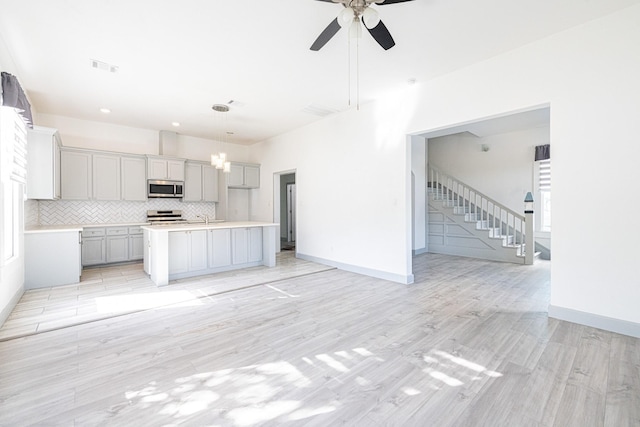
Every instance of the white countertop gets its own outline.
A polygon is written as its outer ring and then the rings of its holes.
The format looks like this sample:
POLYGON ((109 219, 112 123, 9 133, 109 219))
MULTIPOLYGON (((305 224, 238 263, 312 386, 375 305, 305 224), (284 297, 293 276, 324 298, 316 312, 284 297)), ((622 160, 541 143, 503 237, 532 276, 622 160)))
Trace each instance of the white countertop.
POLYGON ((138 226, 149 225, 145 222, 143 223, 137 222, 139 223, 116 223, 94 224, 77 224, 59 225, 37 226, 33 226, 25 228, 25 234, 36 233, 66 232, 75 231, 81 231, 85 228, 114 227, 121 226, 121 227, 128 226, 138 226))
POLYGON ((154 225, 145 225, 141 228, 152 231, 160 231, 164 232, 173 231, 198 230, 215 229, 236 228, 259 227, 264 227, 277 226, 278 224, 274 223, 254 221, 225 221, 223 222, 214 222, 207 224, 202 223, 178 224, 154 225))

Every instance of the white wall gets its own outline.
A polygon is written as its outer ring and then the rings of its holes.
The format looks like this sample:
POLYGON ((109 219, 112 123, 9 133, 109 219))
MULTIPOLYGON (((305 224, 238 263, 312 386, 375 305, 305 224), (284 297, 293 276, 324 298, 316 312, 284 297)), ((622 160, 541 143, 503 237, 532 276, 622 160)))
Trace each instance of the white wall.
POLYGON ((535 146, 549 143, 549 127, 545 126, 526 130, 482 137, 477 137, 468 133, 428 139, 429 162, 439 170, 450 175, 519 213, 523 215, 524 205, 523 200, 528 191, 534 191, 533 181, 534 151, 535 146), (481 151, 482 144, 488 146, 488 151, 481 151))
MULTIPOLYGON (((159 130, 144 129, 85 120, 56 115, 38 114, 34 120, 37 125, 58 129, 64 147, 70 147, 138 154, 159 154, 159 148, 160 134, 159 130)), ((175 143, 170 148, 170 155, 178 157, 196 160, 209 161, 211 153, 221 151, 223 144, 218 141, 178 134, 175 143)), ((224 148, 232 161, 245 162, 248 156, 248 147, 234 144, 225 144, 224 148)))
POLYGON ((640 311, 636 308, 640 297, 640 288, 634 266, 640 254, 637 243, 640 231, 616 233, 606 226, 614 213, 611 203, 602 202, 602 198, 628 201, 626 209, 615 209, 616 222, 632 221, 639 202, 626 196, 640 181, 640 170, 637 166, 640 148, 636 140, 640 130, 640 79, 640 51, 634 47, 640 38, 640 6, 635 6, 446 76, 425 85, 423 102, 409 130, 427 130, 549 103, 551 107, 550 142, 553 146, 554 177, 553 199, 553 253, 551 311, 557 316, 572 319, 574 313, 590 313, 592 321, 618 320, 613 327, 623 330, 627 326, 639 335, 640 311))
POLYGON ((256 145, 253 155, 261 161, 264 187, 257 205, 262 219, 272 220, 271 177, 275 171, 296 169, 299 205, 299 252, 317 257, 407 278, 410 274, 411 242, 409 190, 410 186, 410 152, 407 148, 406 136, 546 105, 551 105, 550 143, 554 146, 554 229, 551 308, 555 316, 570 318, 573 311, 588 313, 594 319, 611 318, 619 322, 609 327, 620 329, 627 321, 633 328, 640 326, 640 288, 634 266, 640 256, 638 241, 640 231, 617 233, 605 226, 614 214, 611 203, 602 203, 602 198, 627 201, 627 208, 614 210, 620 221, 633 221, 638 202, 626 196, 640 181, 637 160, 640 156, 640 145, 635 140, 640 133, 640 53, 636 45, 640 37, 640 5, 624 10, 414 87, 415 93, 405 92, 396 99, 363 106, 360 111, 349 111, 256 145))
POLYGON ((411 246, 410 177, 407 173, 410 168, 411 149, 403 130, 409 117, 407 109, 412 105, 406 102, 411 94, 400 94, 394 99, 388 99, 384 102, 361 105, 360 111, 350 110, 253 146, 251 153, 253 160, 261 163, 261 189, 252 210, 256 219, 273 221, 273 173, 296 170, 296 185, 298 205, 296 250, 299 256, 307 256, 349 269, 404 282, 411 282, 411 246))

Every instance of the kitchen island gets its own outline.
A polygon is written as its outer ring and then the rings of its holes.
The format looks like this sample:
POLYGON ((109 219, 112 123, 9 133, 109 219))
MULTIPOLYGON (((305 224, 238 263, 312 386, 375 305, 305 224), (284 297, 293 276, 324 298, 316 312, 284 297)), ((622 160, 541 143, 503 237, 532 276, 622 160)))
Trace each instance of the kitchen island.
POLYGON ((155 225, 143 226, 144 240, 144 270, 157 286, 166 286, 172 280, 262 265, 275 267, 276 237, 277 224, 264 222, 243 221, 241 222, 216 222, 212 223, 155 225))

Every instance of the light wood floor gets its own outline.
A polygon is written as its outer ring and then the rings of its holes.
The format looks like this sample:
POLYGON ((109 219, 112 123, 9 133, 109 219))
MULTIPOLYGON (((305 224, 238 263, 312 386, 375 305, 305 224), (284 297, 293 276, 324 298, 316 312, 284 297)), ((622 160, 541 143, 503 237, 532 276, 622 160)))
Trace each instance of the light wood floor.
POLYGON ((0 344, 0 426, 48 425, 77 426, 109 425, 126 426, 189 425, 251 426, 255 425, 368 426, 640 426, 640 340, 548 318, 546 312, 549 300, 549 264, 541 261, 529 267, 429 254, 414 258, 415 285, 406 286, 349 273, 294 259, 291 252, 282 252, 274 269, 261 268, 176 283, 160 290, 150 287, 139 266, 92 270, 93 277, 66 289, 66 298, 52 289, 27 293, 9 321, 0 344))

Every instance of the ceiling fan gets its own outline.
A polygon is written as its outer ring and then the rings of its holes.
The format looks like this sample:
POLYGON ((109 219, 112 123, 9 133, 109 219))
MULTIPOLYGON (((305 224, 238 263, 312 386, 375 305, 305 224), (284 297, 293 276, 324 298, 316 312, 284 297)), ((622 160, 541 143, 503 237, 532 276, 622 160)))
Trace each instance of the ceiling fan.
POLYGON ((320 1, 338 3, 342 4, 344 8, 332 22, 325 28, 312 45, 310 49, 313 51, 318 51, 344 26, 348 26, 356 35, 361 31, 360 24, 360 20, 372 36, 381 47, 387 50, 394 46, 395 42, 392 37, 387 28, 380 19, 376 10, 370 7, 371 4, 384 5, 400 3, 414 0, 316 0, 320 1))

